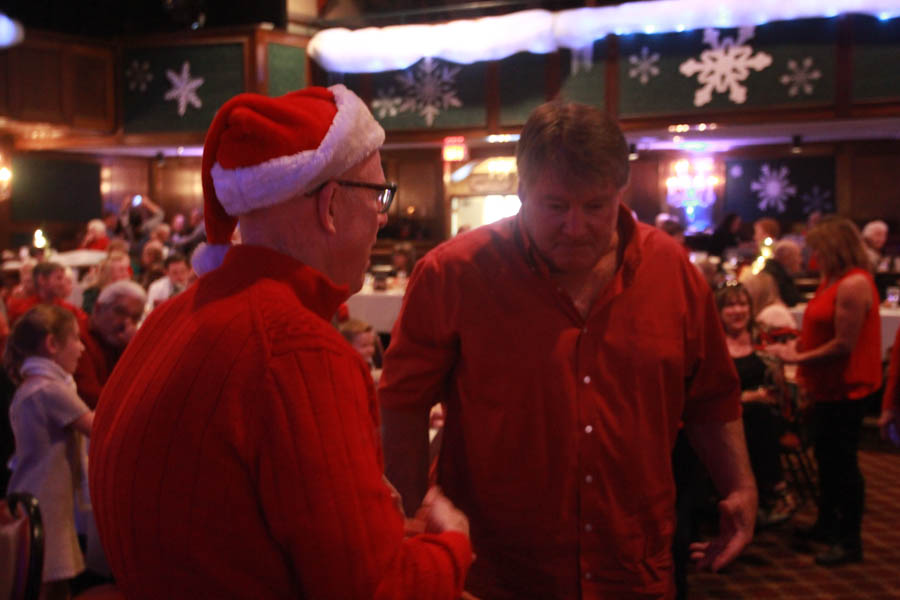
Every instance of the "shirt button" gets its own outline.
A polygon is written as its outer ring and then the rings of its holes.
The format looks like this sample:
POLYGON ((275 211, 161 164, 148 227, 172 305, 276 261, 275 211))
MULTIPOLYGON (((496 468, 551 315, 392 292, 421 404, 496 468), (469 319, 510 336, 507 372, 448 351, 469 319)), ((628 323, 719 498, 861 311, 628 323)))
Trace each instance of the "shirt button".
POLYGON ((591 580, 593 576, 592 573, 588 572, 584 574, 584 576, 586 580, 591 580))
POLYGON ((592 483, 593 479, 592 475, 586 475, 585 478, 585 482, 589 484, 592 483))
POLYGON ((593 430, 593 427, 590 425, 586 425, 588 426, 585 426, 584 430, 586 434, 591 434, 593 430))
POLYGON ((592 530, 592 525, 590 524, 586 524, 584 528, 586 532, 591 532, 592 530))
POLYGON ((586 327, 582 329, 582 333, 586 334, 588 333, 588 329, 586 327))
POLYGON ((591 377, 588 375, 586 375, 583 380, 585 384, 589 384, 591 381, 591 377))

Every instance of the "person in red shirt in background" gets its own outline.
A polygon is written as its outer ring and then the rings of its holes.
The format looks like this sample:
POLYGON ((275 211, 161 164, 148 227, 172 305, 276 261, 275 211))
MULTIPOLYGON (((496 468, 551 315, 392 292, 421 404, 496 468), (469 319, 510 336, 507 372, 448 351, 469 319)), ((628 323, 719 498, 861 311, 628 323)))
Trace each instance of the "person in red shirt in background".
POLYGON ((100 294, 90 315, 88 328, 80 331, 80 336, 85 349, 79 360, 74 376, 79 396, 90 408, 95 409, 102 390, 126 346, 131 340, 142 317, 147 299, 147 294, 137 282, 121 280, 107 285, 100 294))
POLYGON ((825 217, 808 233, 807 242, 821 270, 821 282, 804 314, 799 342, 781 346, 769 346, 769 350, 787 362, 799 364, 798 378, 813 406, 813 423, 815 454, 819 469, 820 490, 817 519, 811 528, 797 530, 798 537, 831 545, 828 549, 816 555, 815 560, 819 565, 830 566, 862 561, 861 528, 864 506, 864 482, 858 461, 858 450, 864 414, 864 398, 880 388, 882 381, 879 299, 859 230, 851 221, 840 217, 825 217))
POLYGON ((54 304, 68 310, 74 314, 80 326, 87 326, 87 315, 80 309, 65 301, 70 290, 63 265, 55 262, 39 262, 33 267, 32 274, 34 285, 34 294, 10 303, 8 309, 8 314, 10 326, 14 326, 16 320, 34 306, 41 303, 54 304))
POLYGON ((887 383, 885 387, 879 424, 883 439, 891 441, 895 446, 900 446, 900 330, 899 328, 892 347, 887 383))
POLYGON ((79 247, 85 249, 102 250, 106 250, 110 241, 108 237, 105 223, 99 219, 93 219, 88 222, 85 237, 79 247))
POLYGON ((446 409, 443 444, 437 463, 437 480, 450 499, 470 517, 476 559, 466 589, 475 596, 494 599, 673 598, 675 593, 671 553, 675 495, 671 459, 680 421, 722 494, 720 535, 714 541, 694 544, 691 553, 701 566, 717 570, 735 558, 752 537, 758 499, 744 439, 738 378, 727 350, 712 291, 675 241, 655 228, 636 222, 621 201, 628 176, 628 146, 617 124, 596 107, 556 102, 542 105, 527 119, 517 148, 520 214, 456 237, 426 254, 416 265, 387 351, 378 395, 383 411, 387 474, 413 511, 427 481, 429 408, 442 401, 446 409))
POLYGON ((429 493, 420 513, 425 534, 405 536, 406 523, 384 478, 374 388, 367 365, 329 322, 339 304, 360 289, 378 229, 383 226, 397 186, 385 182, 379 152, 385 134, 364 103, 344 86, 314 87, 275 98, 253 94, 239 94, 220 108, 208 132, 201 166, 209 246, 195 252, 194 266, 201 279, 151 313, 122 355, 99 400, 91 447, 91 496, 101 539, 118 586, 129 600, 214 598, 253 599, 313 598, 447 600, 458 599, 472 556, 467 519, 436 488, 429 493), (227 245, 239 221, 243 244, 227 245))

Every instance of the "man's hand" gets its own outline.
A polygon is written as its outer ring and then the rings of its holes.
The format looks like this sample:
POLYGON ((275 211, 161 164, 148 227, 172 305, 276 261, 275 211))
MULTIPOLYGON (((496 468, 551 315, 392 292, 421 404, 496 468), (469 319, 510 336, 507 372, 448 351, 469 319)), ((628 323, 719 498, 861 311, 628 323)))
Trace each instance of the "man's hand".
POLYGON ((798 352, 796 348, 796 340, 792 340, 783 344, 771 344, 766 347, 766 352, 771 354, 780 359, 785 363, 794 363, 798 362, 798 352))
POLYGON ((720 502, 718 506, 720 516, 719 523, 719 536, 708 542, 697 542, 690 545, 691 559, 697 562, 698 567, 716 572, 734 560, 752 539, 757 509, 757 494, 755 489, 735 491, 720 502))
POLYGON ((878 422, 881 432, 882 439, 889 441, 900 448, 900 412, 888 409, 883 411, 878 422))
POLYGON ((445 531, 457 531, 469 537, 469 523, 467 517, 453 505, 451 501, 443 495, 439 487, 434 486, 429 489, 415 518, 425 522, 425 533, 441 533, 445 531))

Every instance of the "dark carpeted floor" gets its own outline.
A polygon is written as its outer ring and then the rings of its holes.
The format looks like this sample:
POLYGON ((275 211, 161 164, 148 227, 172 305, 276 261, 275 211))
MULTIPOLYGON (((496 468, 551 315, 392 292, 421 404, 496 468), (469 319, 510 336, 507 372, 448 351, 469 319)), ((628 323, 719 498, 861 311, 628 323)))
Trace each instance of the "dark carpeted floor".
POLYGON ((689 576, 689 599, 696 600, 707 598, 738 599, 810 599, 823 600, 840 599, 853 600, 900 599, 900 453, 887 451, 872 442, 871 449, 860 452, 860 462, 866 481, 866 511, 863 524, 863 539, 865 559, 863 563, 830 568, 817 566, 810 551, 820 547, 812 546, 805 549, 795 546, 791 533, 796 524, 810 524, 815 519, 815 508, 809 503, 795 515, 792 521, 774 528, 758 532, 753 542, 736 562, 718 574, 692 572, 689 576))

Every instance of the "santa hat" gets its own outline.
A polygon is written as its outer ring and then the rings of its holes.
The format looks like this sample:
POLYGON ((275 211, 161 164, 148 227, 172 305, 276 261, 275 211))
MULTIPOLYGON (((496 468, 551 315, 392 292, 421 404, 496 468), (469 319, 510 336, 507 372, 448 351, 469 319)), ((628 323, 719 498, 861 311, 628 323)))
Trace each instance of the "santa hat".
POLYGON ((239 215, 283 202, 314 190, 323 183, 345 172, 379 148, 384 140, 384 131, 361 100, 342 84, 328 88, 312 87, 275 98, 247 93, 232 98, 219 109, 208 130, 202 158, 202 178, 205 224, 208 244, 195 252, 192 262, 196 272, 201 275, 219 266, 228 248, 239 215))

